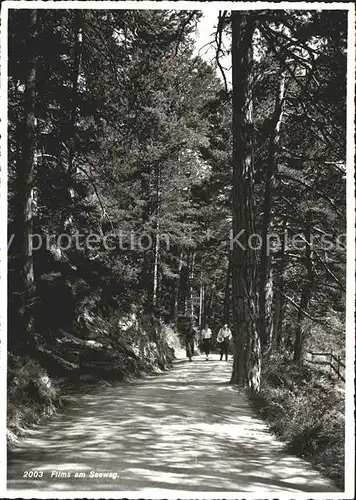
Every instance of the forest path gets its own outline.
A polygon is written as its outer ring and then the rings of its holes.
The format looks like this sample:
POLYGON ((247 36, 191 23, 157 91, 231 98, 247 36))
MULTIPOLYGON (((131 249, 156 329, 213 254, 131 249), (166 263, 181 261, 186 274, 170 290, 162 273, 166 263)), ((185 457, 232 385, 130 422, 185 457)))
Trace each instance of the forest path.
POLYGON ((210 362, 201 357, 194 357, 191 363, 182 360, 176 363, 173 370, 130 383, 106 388, 101 393, 73 397, 62 412, 32 430, 29 435, 8 458, 8 488, 35 489, 58 491, 110 490, 137 491, 147 494, 157 492, 181 491, 242 492, 326 492, 339 491, 332 483, 325 479, 306 462, 283 452, 283 445, 269 433, 266 424, 254 416, 247 399, 241 392, 227 384, 231 373, 231 362, 219 361, 219 356, 215 354, 210 362), (90 471, 117 473, 117 478, 100 479, 88 478, 90 471), (27 479, 23 477, 25 471, 42 471, 44 477, 27 479), (86 478, 74 478, 75 472, 86 472, 86 478), (59 478, 59 473, 70 473, 71 478, 59 478))

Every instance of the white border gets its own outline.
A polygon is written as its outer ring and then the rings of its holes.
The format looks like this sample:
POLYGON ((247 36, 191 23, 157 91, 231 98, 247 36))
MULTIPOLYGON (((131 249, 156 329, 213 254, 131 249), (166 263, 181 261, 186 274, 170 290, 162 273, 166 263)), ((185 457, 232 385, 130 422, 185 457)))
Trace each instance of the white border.
POLYGON ((144 0, 140 1, 58 1, 46 1, 36 0, 31 2, 22 0, 5 0, 2 5, 8 9, 12 8, 17 9, 29 9, 30 4, 36 4, 36 9, 95 9, 99 10, 114 9, 134 9, 143 10, 152 9, 162 10, 166 9, 183 10, 199 10, 203 11, 216 10, 259 10, 263 9, 278 10, 288 9, 295 10, 349 10, 353 6, 347 2, 282 2, 278 3, 270 2, 220 2, 214 1, 210 2, 182 1, 148 1, 144 0))
POLYGON ((347 83, 347 112, 346 163, 347 167, 346 176, 347 223, 346 221, 347 238, 346 296, 346 311, 345 374, 345 490, 350 492, 350 499, 355 490, 355 481, 354 477, 355 465, 355 431, 354 406, 355 352, 355 183, 355 135, 355 36, 355 8, 353 4, 348 15, 348 50, 347 83))
POLYGON ((7 469, 6 450, 7 442, 6 431, 7 389, 7 278, 7 247, 7 143, 7 117, 8 113, 7 96, 7 84, 8 76, 7 57, 8 49, 7 30, 8 10, 5 4, 1 9, 1 69, 0 92, 0 115, 1 119, 0 126, 1 143, 0 148, 0 234, 0 295, 1 299, 0 304, 0 399, 3 403, 0 413, 0 493, 6 483, 6 473, 7 469))
MULTIPOLYGON (((203 11, 232 10, 288 9, 293 10, 348 10, 347 122, 347 288, 346 311, 346 377, 345 392, 346 396, 345 413, 346 432, 345 439, 345 492, 333 494, 336 499, 353 499, 355 462, 354 455, 355 442, 354 433, 354 393, 355 303, 355 210, 354 187, 354 164, 355 142, 354 138, 355 94, 355 10, 353 3, 291 2, 272 3, 268 2, 217 2, 125 1, 65 1, 20 1, 9 0, 2 3, 1 14, 1 130, 0 227, 0 292, 3 299, 0 304, 0 317, 2 334, 0 348, 0 395, 2 402, 6 401, 6 379, 7 359, 6 354, 7 304, 4 299, 7 295, 7 259, 6 255, 7 241, 7 195, 7 22, 9 9, 27 9, 31 8, 42 9, 151 9, 199 10, 203 11)), ((2 451, 0 457, 0 492, 7 498, 48 498, 144 498, 145 492, 106 491, 100 492, 82 491, 62 492, 58 491, 6 490, 6 411, 1 411, 0 416, 0 446, 2 451)), ((185 492, 161 490, 150 490, 145 496, 152 498, 193 498, 206 499, 219 498, 234 499, 239 498, 252 499, 256 498, 317 499, 330 500, 332 493, 269 493, 257 492, 253 493, 205 492, 185 492)))

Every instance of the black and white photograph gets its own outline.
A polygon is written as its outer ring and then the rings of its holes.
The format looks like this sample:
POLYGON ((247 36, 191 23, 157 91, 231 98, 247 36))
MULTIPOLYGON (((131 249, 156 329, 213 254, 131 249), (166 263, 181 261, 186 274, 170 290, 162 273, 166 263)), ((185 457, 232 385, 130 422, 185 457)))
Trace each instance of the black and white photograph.
POLYGON ((184 2, 4 1, 1 10, 1 292, 1 389, 4 393, 0 490, 5 498, 182 498, 351 499, 354 491, 354 383, 355 213, 354 180, 355 10, 353 3, 184 2))

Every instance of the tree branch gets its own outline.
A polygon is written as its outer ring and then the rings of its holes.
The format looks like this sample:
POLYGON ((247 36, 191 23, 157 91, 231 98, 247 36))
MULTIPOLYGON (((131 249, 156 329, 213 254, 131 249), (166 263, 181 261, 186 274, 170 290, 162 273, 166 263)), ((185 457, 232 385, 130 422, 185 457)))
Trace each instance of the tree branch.
POLYGON ((76 165, 76 169, 77 168, 86 175, 88 179, 89 179, 99 203, 102 210, 103 215, 106 216, 110 224, 113 231, 115 231, 115 229, 111 220, 105 209, 98 192, 97 188, 93 179, 91 175, 82 167, 78 165, 76 165))
POLYGON ((220 71, 221 72, 224 83, 226 94, 228 94, 227 80, 226 77, 224 70, 220 62, 220 54, 223 54, 222 47, 222 39, 223 27, 224 23, 227 13, 227 11, 219 11, 218 23, 215 35, 215 41, 217 46, 215 58, 217 64, 220 71))
POLYGON ((298 183, 302 185, 308 189, 315 192, 317 195, 329 202, 329 203, 333 208, 337 214, 341 219, 344 219, 342 215, 335 204, 330 197, 329 197, 325 194, 321 192, 314 187, 301 180, 287 174, 283 172, 284 173, 278 172, 278 176, 298 183))
POLYGON ((183 23, 179 32, 177 36, 177 42, 174 56, 176 57, 178 53, 179 47, 183 37, 184 31, 186 27, 190 22, 193 18, 199 11, 195 10, 193 10, 188 17, 183 23))
POLYGON ((313 317, 299 306, 296 302, 284 293, 280 292, 283 297, 289 302, 299 311, 305 316, 314 322, 331 329, 335 331, 339 331, 340 330, 336 328, 326 323, 325 323, 317 318, 313 317))

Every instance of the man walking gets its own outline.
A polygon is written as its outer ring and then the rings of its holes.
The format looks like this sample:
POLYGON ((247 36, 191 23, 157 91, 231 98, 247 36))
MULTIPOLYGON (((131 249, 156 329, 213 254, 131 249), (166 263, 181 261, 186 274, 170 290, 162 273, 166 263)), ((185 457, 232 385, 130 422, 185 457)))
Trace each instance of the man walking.
POLYGON ((224 353, 225 355, 225 360, 228 361, 228 351, 230 343, 230 339, 232 338, 232 334, 230 328, 229 330, 228 324, 224 324, 224 326, 219 330, 217 338, 217 342, 220 343, 220 362, 223 358, 224 353))
POLYGON ((194 344, 195 336, 196 332, 195 331, 193 323, 186 331, 185 333, 185 337, 186 355, 188 357, 189 361, 192 361, 192 357, 194 353, 194 344))
POLYGON ((203 348, 206 356, 206 360, 209 360, 209 356, 211 347, 211 342, 212 332, 207 323, 205 327, 202 331, 203 348))

